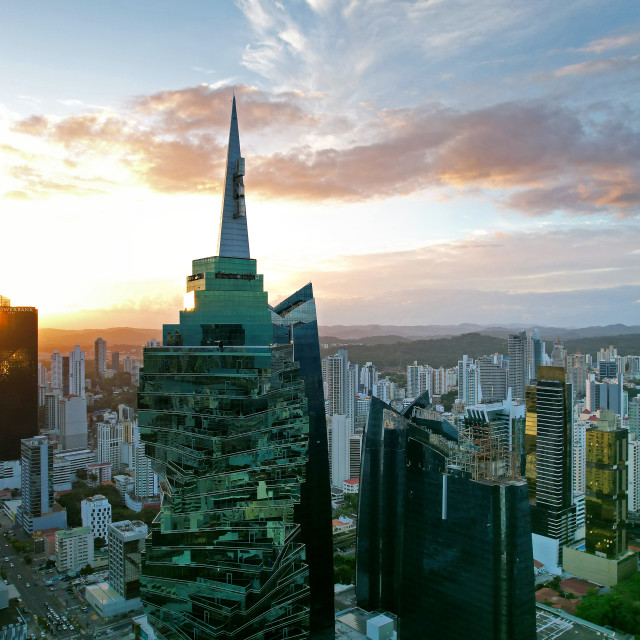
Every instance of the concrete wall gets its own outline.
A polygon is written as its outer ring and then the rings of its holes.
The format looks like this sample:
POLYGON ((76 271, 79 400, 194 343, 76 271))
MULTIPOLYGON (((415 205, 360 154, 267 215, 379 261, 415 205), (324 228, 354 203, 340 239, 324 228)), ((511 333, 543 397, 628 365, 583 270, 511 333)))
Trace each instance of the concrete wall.
POLYGON ((563 554, 563 568, 565 572, 598 584, 609 587, 629 578, 637 571, 638 561, 636 552, 629 552, 620 559, 608 559, 570 547, 564 547, 563 554))

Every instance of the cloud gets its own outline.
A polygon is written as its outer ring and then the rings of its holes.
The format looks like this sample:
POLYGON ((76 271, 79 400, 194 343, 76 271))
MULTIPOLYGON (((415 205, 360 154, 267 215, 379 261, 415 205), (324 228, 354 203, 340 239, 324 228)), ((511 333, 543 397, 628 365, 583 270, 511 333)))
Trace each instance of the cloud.
POLYGON ((625 47, 640 40, 640 33, 633 33, 615 37, 609 37, 596 40, 590 42, 582 48, 573 49, 573 51, 588 53, 596 53, 598 54, 613 49, 625 47))
POLYGON ((640 55, 629 57, 616 57, 598 60, 587 61, 570 65, 564 66, 548 74, 539 74, 535 77, 542 78, 551 77, 560 78, 575 75, 583 75, 599 73, 610 73, 636 67, 640 64, 640 55))
POLYGON ((311 275, 322 323, 369 323, 372 316, 380 323, 403 324, 422 324, 450 322, 453 317, 470 322, 542 322, 582 326, 595 323, 611 324, 611 309, 615 308, 617 321, 631 323, 636 321, 638 311, 633 306, 640 292, 640 259, 634 251, 640 241, 640 230, 635 224, 617 228, 576 227, 565 231, 556 230, 509 234, 439 244, 402 252, 340 257, 311 275))
MULTIPOLYGON (((432 188, 452 194, 473 190, 499 202, 501 207, 529 215, 544 215, 558 210, 573 214, 605 213, 620 216, 637 215, 640 202, 640 134, 628 124, 604 117, 594 118, 551 102, 527 101, 504 103, 465 112, 436 104, 377 112, 361 107, 361 119, 350 127, 350 120, 337 113, 316 114, 316 103, 323 97, 298 93, 270 93, 242 85, 213 89, 205 85, 135 97, 122 112, 100 111, 60 118, 37 115, 18 122, 14 130, 63 147, 65 165, 58 176, 46 176, 46 167, 40 168, 42 182, 49 178, 51 191, 74 166, 82 194, 103 188, 104 175, 83 175, 91 161, 105 158, 115 166, 133 177, 135 182, 160 193, 207 192, 218 191, 222 182, 231 94, 237 92, 242 140, 258 146, 259 151, 248 156, 246 182, 249 194, 309 202, 362 201, 412 195, 432 188), (347 133, 337 137, 337 127, 347 133)), ((14 190, 41 192, 24 168, 13 172, 14 178, 23 178, 14 190)))

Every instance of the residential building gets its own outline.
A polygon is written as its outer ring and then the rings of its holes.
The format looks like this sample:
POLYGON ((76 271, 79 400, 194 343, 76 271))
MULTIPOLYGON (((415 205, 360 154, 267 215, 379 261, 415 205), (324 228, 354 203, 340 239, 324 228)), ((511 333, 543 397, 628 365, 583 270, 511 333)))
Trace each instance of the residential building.
POLYGON ((111 358, 111 369, 115 372, 113 373, 118 373, 120 369, 119 360, 119 353, 120 352, 116 351, 112 353, 111 358))
POLYGON ((107 530, 112 518, 112 510, 111 505, 106 497, 100 494, 99 494, 81 500, 81 515, 83 527, 89 527, 94 538, 102 538, 107 544, 107 530))
POLYGON ((95 370, 98 375, 102 377, 105 373, 107 368, 106 341, 100 337, 95 340, 94 347, 94 362, 95 370))
POLYGON ((458 400, 468 406, 477 404, 479 401, 479 381, 478 370, 472 358, 464 354, 462 360, 458 360, 458 400))
POLYGON ((640 512, 640 440, 636 439, 631 438, 628 443, 628 482, 627 491, 628 511, 635 514, 640 512))
POLYGON ((360 474, 361 455, 362 447, 362 434, 352 434, 349 438, 349 473, 350 479, 358 479, 360 474))
POLYGON ((566 369, 567 363, 567 351, 562 342, 558 341, 554 342, 554 346, 551 355, 551 366, 562 367, 566 369))
POLYGON ((628 403, 629 431, 635 439, 640 440, 640 396, 637 396, 628 403))
POLYGON ((343 482, 343 494, 359 494, 359 478, 354 478, 352 479, 348 479, 343 482))
POLYGON ((545 364, 545 347, 544 343, 540 338, 539 331, 535 328, 527 339, 526 347, 527 369, 525 380, 527 385, 536 378, 537 368, 545 364))
POLYGON ((312 285, 307 285, 274 307, 269 306, 255 259, 250 258, 243 179, 245 160, 241 157, 234 99, 217 256, 194 260, 179 324, 164 325, 162 347, 146 348, 138 393, 138 423, 145 451, 170 494, 164 497, 161 518, 153 524, 142 567, 141 597, 150 623, 165 640, 193 637, 205 640, 217 637, 256 638, 268 629, 283 637, 304 637, 308 631, 333 630, 334 622, 329 470, 320 355, 312 285))
POLYGON ((54 502, 53 495, 53 449, 46 436, 37 436, 21 440, 21 479, 22 501, 18 511, 20 523, 25 531, 31 535, 34 531, 48 529, 66 527, 66 511, 54 502))
POLYGON ((97 461, 101 463, 107 462, 112 464, 112 470, 119 470, 122 464, 123 426, 121 422, 111 423, 113 422, 102 422, 96 424, 97 436, 97 461))
POLYGON ((64 371, 63 362, 63 357, 58 350, 55 350, 51 355, 51 384, 52 390, 57 391, 62 395, 63 387, 63 369, 64 371))
POLYGON ((527 348, 527 340, 525 331, 518 334, 513 334, 508 337, 508 355, 509 359, 508 368, 508 385, 512 390, 512 396, 514 400, 523 402, 525 398, 525 387, 528 381, 527 348))
POLYGON ((0 383, 0 418, 2 425, 3 441, 0 450, 0 461, 18 460, 21 455, 21 440, 38 434, 38 310, 34 307, 12 307, 8 298, 0 296, 0 383))
POLYGON ((80 346, 76 345, 73 352, 69 352, 69 390, 63 395, 74 395, 85 399, 85 352, 80 350, 80 346))
POLYGON ((360 374, 360 386, 363 393, 368 396, 371 396, 374 384, 376 384, 378 380, 378 374, 375 365, 368 361, 362 368, 360 374))
POLYGON ((90 528, 85 526, 70 529, 57 531, 55 534, 55 545, 56 567, 59 573, 77 572, 94 562, 94 539, 90 528))
POLYGON ((351 426, 349 418, 343 415, 333 414, 330 419, 329 433, 328 437, 330 457, 331 485, 337 487, 341 487, 343 482, 351 477, 350 472, 350 444, 351 426))

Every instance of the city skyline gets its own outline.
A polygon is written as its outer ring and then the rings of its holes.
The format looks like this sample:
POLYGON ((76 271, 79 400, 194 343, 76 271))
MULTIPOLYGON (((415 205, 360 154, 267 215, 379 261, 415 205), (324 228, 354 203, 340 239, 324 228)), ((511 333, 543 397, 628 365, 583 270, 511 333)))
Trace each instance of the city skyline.
POLYGON ((18 5, 5 7, 0 61, 5 81, 0 97, 0 193, 5 234, 13 239, 1 257, 3 291, 13 304, 38 307, 41 326, 62 328, 149 327, 175 321, 184 285, 179 277, 194 255, 208 255, 217 235, 228 111, 234 91, 244 132, 253 254, 259 255, 271 303, 313 280, 320 324, 450 324, 462 322, 581 326, 619 322, 635 325, 640 305, 637 91, 640 58, 640 11, 626 3, 577 2, 565 7, 490 2, 383 2, 367 5, 316 0, 285 4, 247 0, 219 5, 115 4, 108 8, 73 2, 29 12, 18 5), (301 225, 316 241, 301 249, 294 239, 301 225), (52 286, 42 287, 42 263, 52 286))

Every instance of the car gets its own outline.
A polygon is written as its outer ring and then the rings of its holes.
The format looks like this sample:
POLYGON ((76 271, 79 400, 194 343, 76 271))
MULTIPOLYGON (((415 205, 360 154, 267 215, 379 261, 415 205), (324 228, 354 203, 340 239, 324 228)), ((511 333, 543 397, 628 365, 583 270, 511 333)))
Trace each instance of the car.
POLYGON ((14 564, 12 563, 10 563, 10 567, 13 568, 14 566, 14 564))
POLYGON ((26 588, 29 588, 31 586, 30 583, 27 582, 26 584, 26 588))

